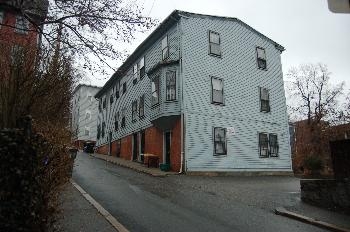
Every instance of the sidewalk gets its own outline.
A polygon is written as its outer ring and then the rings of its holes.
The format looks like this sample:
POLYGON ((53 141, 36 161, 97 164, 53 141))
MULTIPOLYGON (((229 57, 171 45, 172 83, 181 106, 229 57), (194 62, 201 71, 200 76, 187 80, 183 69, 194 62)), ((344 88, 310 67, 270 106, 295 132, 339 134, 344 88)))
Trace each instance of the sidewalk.
MULTIPOLYGON (((337 227, 345 229, 346 230, 338 230, 339 231, 350 231, 350 215, 345 214, 338 212, 333 211, 310 205, 300 201, 299 203, 294 206, 290 207, 285 207, 285 209, 291 212, 304 216, 314 219, 317 223, 319 221, 335 225, 337 227)), ((333 230, 333 231, 337 231, 337 230, 333 230)))
POLYGON ((88 154, 93 157, 107 161, 117 165, 135 170, 139 172, 145 173, 156 177, 164 177, 170 175, 175 175, 179 173, 175 172, 164 172, 162 171, 158 168, 148 168, 146 165, 139 163, 127 160, 113 156, 104 155, 96 153, 92 154, 88 154))
POLYGON ((109 232, 116 232, 117 230, 99 213, 95 207, 91 205, 73 185, 69 182, 66 186, 60 197, 60 201, 61 207, 62 212, 55 224, 55 228, 59 231, 72 232, 94 232, 98 231, 109 232))

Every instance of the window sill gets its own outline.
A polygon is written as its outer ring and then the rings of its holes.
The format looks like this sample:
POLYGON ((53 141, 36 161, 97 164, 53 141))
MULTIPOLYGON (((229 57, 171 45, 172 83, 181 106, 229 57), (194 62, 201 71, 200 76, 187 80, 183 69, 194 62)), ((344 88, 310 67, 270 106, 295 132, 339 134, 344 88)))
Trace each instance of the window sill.
POLYGON ((218 154, 214 153, 213 156, 217 156, 218 157, 223 156, 227 156, 227 153, 222 154, 218 154))
POLYGON ((215 102, 211 102, 212 105, 225 106, 225 104, 223 103, 215 102))
POLYGON ((214 53, 208 53, 208 55, 218 58, 222 59, 222 55, 212 54, 214 53))
POLYGON ((167 103, 178 102, 178 100, 176 99, 172 100, 166 100, 165 103, 167 103))
POLYGON ((258 69, 264 71, 269 71, 267 70, 269 69, 265 68, 258 67, 258 69))
POLYGON ((271 113, 271 111, 264 111, 260 110, 260 113, 271 113))
POLYGON ((161 105, 159 104, 161 103, 155 103, 157 104, 153 104, 151 107, 151 108, 155 108, 161 105))

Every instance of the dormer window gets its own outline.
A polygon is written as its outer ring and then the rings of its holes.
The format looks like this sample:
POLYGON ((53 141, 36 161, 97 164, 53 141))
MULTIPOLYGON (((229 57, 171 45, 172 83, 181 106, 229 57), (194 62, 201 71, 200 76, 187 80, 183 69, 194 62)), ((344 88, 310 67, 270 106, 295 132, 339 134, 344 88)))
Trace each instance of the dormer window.
POLYGON ((258 68, 261 69, 266 70, 267 64, 266 60, 266 56, 265 49, 258 47, 256 49, 257 56, 257 60, 258 68))
POLYGON ((168 36, 165 36, 162 40, 162 60, 166 60, 169 56, 168 38, 168 36))
POLYGON ((138 73, 138 66, 136 63, 133 68, 133 84, 135 85, 137 83, 138 73))

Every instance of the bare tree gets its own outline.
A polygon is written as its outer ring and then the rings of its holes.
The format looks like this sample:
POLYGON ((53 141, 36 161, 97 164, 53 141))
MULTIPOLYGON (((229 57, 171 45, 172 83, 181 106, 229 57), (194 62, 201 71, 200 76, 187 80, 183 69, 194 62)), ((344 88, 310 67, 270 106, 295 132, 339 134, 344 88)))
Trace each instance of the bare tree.
POLYGON ((109 59, 120 60, 126 57, 121 43, 130 42, 133 40, 136 32, 142 32, 149 29, 157 23, 157 22, 149 17, 142 16, 142 8, 137 0, 132 1, 120 0, 37 0, 31 1, 27 0, 3 0, 1 4, 6 3, 23 15, 33 26, 28 30, 33 30, 41 34, 44 42, 53 45, 60 32, 61 36, 62 48, 68 51, 82 62, 84 67, 90 72, 99 71, 105 74, 105 66, 114 69, 108 62, 109 59), (106 65, 101 67, 101 63, 106 65))
POLYGON ((32 115, 38 124, 44 124, 52 122, 61 122, 62 126, 67 125, 70 113, 70 101, 72 94, 73 88, 79 77, 76 71, 73 67, 73 63, 70 57, 65 55, 60 52, 59 43, 53 50, 47 50, 43 49, 39 51, 32 48, 32 46, 27 47, 23 47, 14 52, 10 45, 0 44, 1 51, 6 51, 12 55, 6 56, 1 56, 0 63, 0 128, 12 128, 16 126, 18 119, 28 114, 32 115))
POLYGON ((320 63, 318 64, 303 64, 298 67, 291 68, 287 74, 288 79, 287 86, 291 96, 291 101, 288 105, 294 115, 306 116, 308 120, 308 124, 310 124, 311 120, 318 123, 322 120, 331 121, 335 120, 339 111, 337 98, 343 93, 344 82, 334 86, 330 82, 330 73, 326 65, 320 63))

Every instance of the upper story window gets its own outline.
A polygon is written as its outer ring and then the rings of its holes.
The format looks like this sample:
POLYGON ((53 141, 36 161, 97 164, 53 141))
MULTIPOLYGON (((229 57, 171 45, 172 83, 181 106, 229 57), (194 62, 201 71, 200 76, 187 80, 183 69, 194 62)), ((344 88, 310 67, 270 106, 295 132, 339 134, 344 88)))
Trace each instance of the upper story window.
POLYGON ((118 123, 119 119, 119 113, 118 111, 115 115, 114 121, 114 125, 115 131, 118 131, 119 127, 119 121, 118 123))
POLYGON ((121 127, 124 128, 126 123, 125 121, 126 119, 125 120, 126 109, 124 108, 123 107, 122 111, 121 115, 122 113, 121 118, 122 116, 121 121, 121 127))
POLYGON ((260 88, 260 111, 263 112, 270 112, 270 108, 269 93, 268 89, 260 87, 259 90, 260 88))
POLYGON ((104 110, 106 107, 106 97, 103 97, 103 99, 102 106, 104 110))
POLYGON ((123 85, 123 94, 126 93, 127 87, 126 82, 124 82, 123 85))
POLYGON ((115 87, 115 91, 116 99, 120 98, 119 97, 120 91, 120 84, 118 81, 115 87))
POLYGON ((144 94, 140 97, 139 104, 139 116, 140 118, 144 116, 144 104, 145 96, 144 94))
POLYGON ((278 143, 277 136, 276 134, 260 133, 259 134, 259 156, 262 158, 274 157, 278 157, 279 146, 278 143))
POLYGON ((220 34, 216 32, 210 31, 209 32, 209 54, 217 56, 221 56, 220 38, 220 34))
POLYGON ((101 103, 102 99, 99 99, 98 108, 100 113, 102 110, 102 108, 101 103))
POLYGON ((100 139, 101 131, 101 127, 99 124, 97 127, 97 139, 100 139))
POLYGON ((226 128, 216 127, 214 129, 214 155, 225 155, 227 154, 226 147, 226 128))
POLYGON ((102 139, 105 135, 105 129, 106 125, 105 122, 102 122, 102 131, 101 135, 102 133, 102 139))
POLYGON ((176 72, 172 71, 168 71, 170 72, 166 72, 166 100, 169 101, 176 100, 176 72))
POLYGON ((11 64, 14 65, 21 65, 24 61, 24 48, 22 46, 18 45, 14 45, 13 47, 12 45, 11 52, 11 64))
POLYGON ((15 31, 17 33, 24 34, 28 34, 29 26, 29 21, 25 18, 22 16, 18 15, 16 16, 15 31))
POLYGON ((266 60, 266 56, 265 49, 258 47, 256 48, 257 60, 258 67, 259 69, 263 69, 265 70, 267 66, 266 60))
POLYGON ((211 77, 212 91, 212 103, 215 104, 223 104, 223 80, 219 78, 215 77, 211 77))
POLYGON ((167 34, 162 40, 162 60, 166 60, 169 56, 168 38, 167 34))
POLYGON ((0 27, 1 29, 1 25, 3 22, 4 16, 4 12, 0 10, 0 27))
POLYGON ((91 102, 92 100, 92 96, 88 94, 87 96, 87 100, 91 102))
POLYGON ((114 101, 114 98, 113 93, 111 93, 110 98, 110 105, 111 107, 114 101))
POLYGON ((145 59, 143 56, 139 62, 139 67, 138 65, 139 69, 139 74, 141 80, 144 76, 145 74, 145 59))
POLYGON ((92 119, 91 118, 91 112, 89 111, 87 111, 85 115, 85 119, 88 120, 92 119))
POLYGON ((133 122, 136 121, 137 111, 137 100, 136 100, 132 102, 132 120, 133 122))
POLYGON ((89 136, 90 134, 90 128, 89 127, 85 127, 85 136, 89 136))
POLYGON ((157 76, 152 79, 152 105, 155 105, 159 103, 159 76, 157 76))
POLYGON ((133 84, 135 85, 137 83, 138 73, 138 66, 136 63, 133 68, 133 84))

